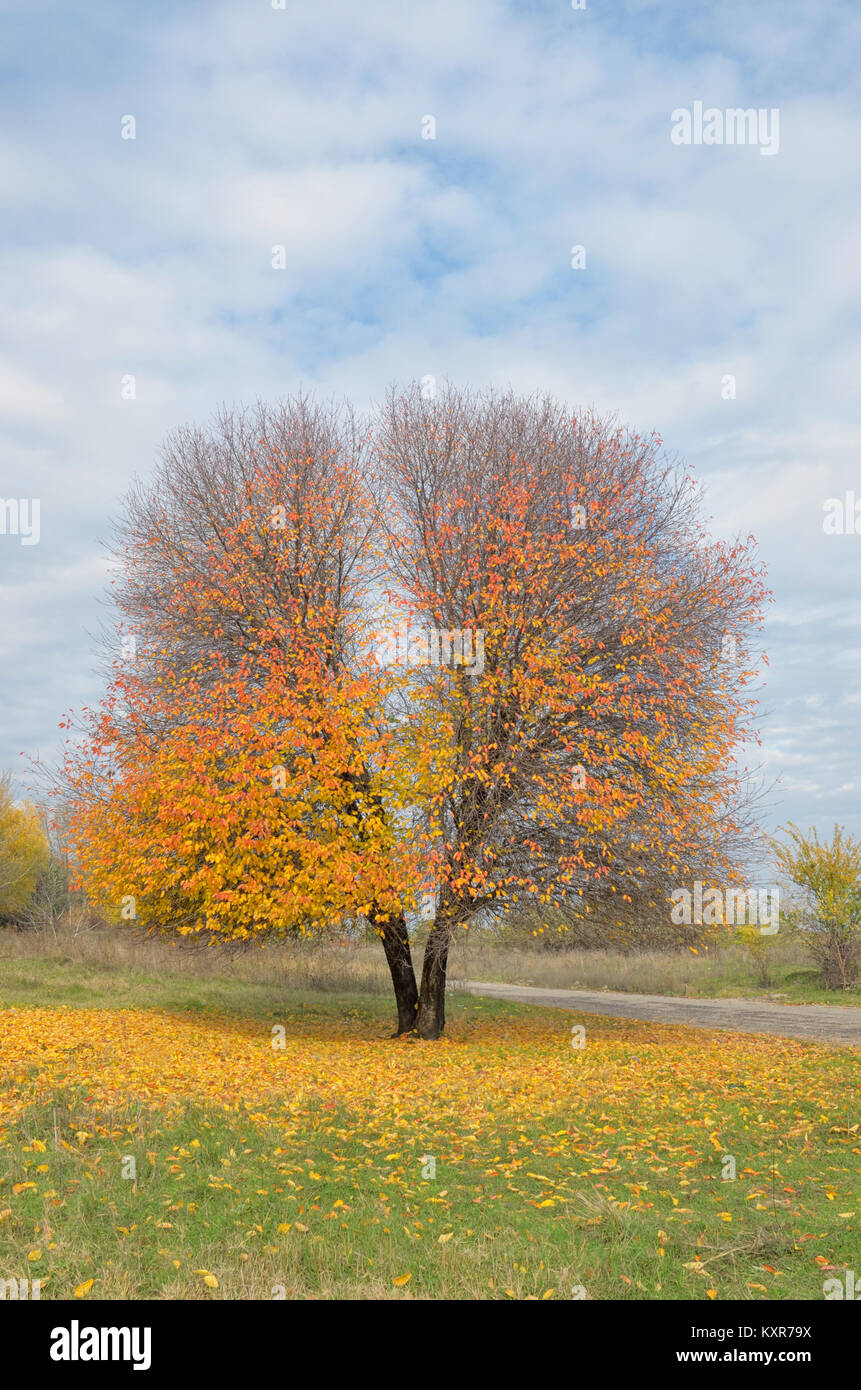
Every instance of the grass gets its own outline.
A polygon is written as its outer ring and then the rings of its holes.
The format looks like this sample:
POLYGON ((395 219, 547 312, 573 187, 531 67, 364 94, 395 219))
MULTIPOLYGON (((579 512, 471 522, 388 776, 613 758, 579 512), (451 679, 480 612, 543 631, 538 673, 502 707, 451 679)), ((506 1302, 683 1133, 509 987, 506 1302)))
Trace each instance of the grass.
POLYGON ((42 1278, 42 1298, 242 1298, 550 1298, 633 1299, 821 1299, 824 1279, 857 1268, 861 1192, 857 1052, 793 1041, 588 1016, 585 1049, 571 1047, 572 1014, 454 994, 445 1040, 440 1045, 388 1040, 392 1006, 379 987, 367 988, 364 957, 317 961, 317 990, 299 987, 311 964, 256 954, 232 963, 119 941, 100 963, 87 948, 5 953, 0 962, 0 1278, 42 1278))
MULTIPOLYGON (((202 1007, 218 1003, 223 979, 246 984, 250 1002, 257 998, 259 989, 274 983, 280 990, 359 992, 389 997, 390 981, 382 951, 375 943, 303 943, 255 948, 231 958, 212 950, 183 948, 167 942, 141 941, 128 931, 98 930, 53 937, 40 932, 0 932, 0 962, 8 996, 26 1001, 37 988, 41 998, 71 1003, 88 999, 126 1005, 162 996, 165 979, 175 982, 174 1004, 202 1007)), ((824 991, 799 941, 788 938, 774 941, 771 958, 772 982, 767 988, 758 984, 756 970, 745 949, 735 942, 696 955, 689 951, 648 950, 634 954, 613 950, 572 949, 560 952, 499 945, 465 934, 457 941, 450 960, 449 978, 482 980, 557 988, 580 988, 694 997, 750 997, 786 1004, 821 1003, 861 1007, 861 984, 847 991, 824 991)))

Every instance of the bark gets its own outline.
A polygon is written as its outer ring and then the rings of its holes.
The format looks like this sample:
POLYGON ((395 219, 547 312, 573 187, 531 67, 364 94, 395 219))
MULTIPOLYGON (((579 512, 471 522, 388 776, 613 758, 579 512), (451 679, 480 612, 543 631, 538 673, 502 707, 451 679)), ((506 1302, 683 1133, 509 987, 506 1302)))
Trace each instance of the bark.
POLYGON ((419 999, 419 995, 411 955, 409 939, 404 914, 376 924, 382 934, 382 941, 393 984, 398 1014, 397 1029, 393 1037, 415 1031, 419 999))
POLYGON ((450 922, 438 920, 428 937, 424 955, 418 1008, 417 1031, 420 1038, 426 1040, 436 1040, 441 1036, 445 1025, 445 995, 447 962, 451 933, 450 922))

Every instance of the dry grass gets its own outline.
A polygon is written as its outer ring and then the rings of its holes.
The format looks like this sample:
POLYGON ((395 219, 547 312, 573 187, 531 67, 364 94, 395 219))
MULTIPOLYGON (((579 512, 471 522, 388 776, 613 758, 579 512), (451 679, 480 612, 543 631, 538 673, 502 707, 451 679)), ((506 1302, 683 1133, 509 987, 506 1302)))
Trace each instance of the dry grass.
POLYGON ((819 984, 819 974, 801 941, 788 933, 769 948, 771 983, 766 987, 761 986, 756 965, 742 943, 730 941, 700 951, 655 949, 635 952, 575 948, 557 952, 484 943, 477 939, 459 943, 450 963, 449 978, 531 985, 539 988, 604 990, 685 997, 721 997, 744 996, 794 1003, 811 1002, 856 1006, 861 1002, 861 987, 844 991, 826 990, 819 984))
POLYGON ((61 965, 91 966, 94 972, 123 975, 139 972, 152 976, 182 976, 206 981, 226 976, 252 984, 264 984, 301 992, 389 993, 392 987, 383 952, 369 944, 331 941, 276 943, 240 951, 144 938, 131 930, 105 928, 84 930, 0 932, 0 969, 5 962, 45 961, 46 957, 61 965))
MULTIPOLYGON (((605 989, 626 992, 685 995, 717 992, 724 986, 742 987, 755 984, 755 973, 742 950, 731 947, 697 955, 683 951, 653 950, 631 953, 614 950, 592 950, 576 949, 555 953, 518 948, 469 945, 459 949, 454 956, 454 973, 463 978, 482 979, 552 988, 605 989)), ((785 951, 780 962, 802 967, 807 963, 797 951, 785 951)))
MULTIPOLYGON (((377 943, 330 939, 270 943, 264 948, 253 946, 241 951, 144 939, 130 929, 0 931, 0 967, 20 975, 28 958, 61 969, 65 963, 92 968, 93 978, 109 994, 111 982, 140 976, 193 978, 200 984, 227 979, 253 986, 271 985, 291 991, 388 995, 392 988, 383 953, 377 943)), ((765 990, 758 984, 756 968, 742 946, 732 943, 697 954, 688 951, 650 950, 634 953, 576 948, 558 952, 503 945, 463 933, 454 943, 448 973, 453 987, 467 978, 559 989, 579 988, 696 997, 746 995, 850 1004, 857 1003, 861 991, 825 992, 817 987, 816 974, 800 943, 790 938, 775 943, 772 959, 772 985, 765 990)), ((421 960, 421 944, 414 952, 417 967, 421 960)))

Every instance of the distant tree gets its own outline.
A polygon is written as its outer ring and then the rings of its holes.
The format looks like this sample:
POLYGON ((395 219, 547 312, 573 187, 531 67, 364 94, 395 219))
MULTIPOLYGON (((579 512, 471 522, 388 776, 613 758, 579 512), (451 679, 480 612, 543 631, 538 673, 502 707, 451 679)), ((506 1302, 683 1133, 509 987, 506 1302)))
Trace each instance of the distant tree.
POLYGON ((7 773, 0 775, 0 921, 19 921, 34 897, 40 877, 47 869, 50 859, 49 848, 36 807, 28 802, 15 802, 11 792, 11 776, 7 773))

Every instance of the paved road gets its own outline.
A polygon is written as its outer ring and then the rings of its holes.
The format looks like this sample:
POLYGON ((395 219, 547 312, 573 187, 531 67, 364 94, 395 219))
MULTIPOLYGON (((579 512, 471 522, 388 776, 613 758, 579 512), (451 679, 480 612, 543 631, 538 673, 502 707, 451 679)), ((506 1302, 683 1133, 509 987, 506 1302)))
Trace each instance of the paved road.
POLYGON ((583 990, 559 990, 485 982, 459 981, 453 986, 475 994, 590 1013, 701 1027, 768 1034, 861 1047, 861 1008, 820 1005, 782 1005, 741 998, 712 999, 583 990))

